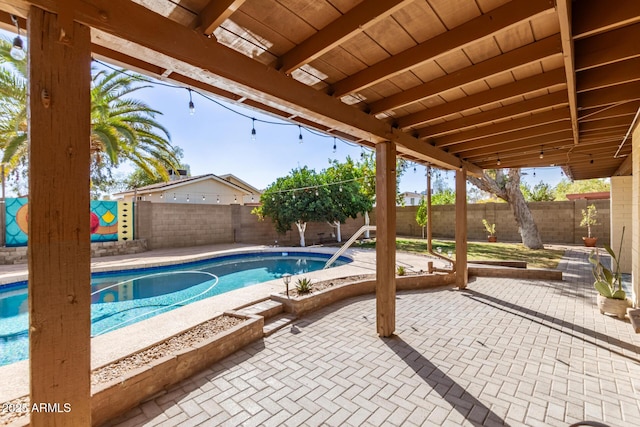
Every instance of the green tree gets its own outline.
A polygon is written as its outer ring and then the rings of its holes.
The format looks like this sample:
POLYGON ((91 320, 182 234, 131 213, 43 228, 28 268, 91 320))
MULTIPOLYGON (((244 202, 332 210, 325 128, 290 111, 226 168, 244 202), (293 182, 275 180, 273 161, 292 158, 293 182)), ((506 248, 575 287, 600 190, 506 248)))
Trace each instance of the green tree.
POLYGON ((325 186, 320 190, 323 196, 327 198, 325 205, 327 209, 325 219, 332 227, 336 228, 336 233, 337 241, 341 243, 341 224, 345 222, 347 218, 355 218, 360 214, 364 215, 372 209, 373 205, 373 199, 369 188, 362 183, 366 179, 364 174, 363 169, 359 168, 351 158, 348 156, 345 162, 341 163, 336 160, 330 161, 331 166, 322 172, 322 176, 325 186))
POLYGON ((278 233, 285 233, 291 229, 292 224, 295 224, 298 230, 300 239, 300 246, 305 247, 305 231, 308 222, 325 221, 328 208, 326 204, 327 198, 325 193, 326 187, 322 176, 306 167, 292 170, 289 175, 279 178, 266 189, 261 196, 261 206, 254 208, 252 212, 262 219, 270 217, 278 233), (323 197, 320 196, 322 190, 323 197))
POLYGON ((417 224, 421 227, 422 231, 422 238, 425 239, 425 228, 428 222, 427 203, 426 199, 423 197, 420 201, 416 214, 416 220, 417 224))
POLYGON ((600 179, 593 179, 574 181, 570 181, 564 177, 558 184, 555 189, 555 200, 567 200, 566 194, 575 194, 593 192, 606 192, 610 191, 610 183, 609 179, 602 178, 600 179))
POLYGON ((446 188, 441 191, 433 193, 431 198, 432 200, 432 205, 442 205, 455 204, 455 193, 451 188, 446 188))
MULTIPOLYGON (((177 163, 170 141, 170 134, 155 118, 160 112, 129 96, 134 92, 149 86, 138 85, 144 79, 126 74, 119 71, 98 71, 94 69, 92 73, 91 103, 91 136, 90 134, 92 192, 94 196, 104 188, 113 184, 112 169, 127 160, 151 175, 168 179, 168 167, 174 168, 177 163)), ((18 61, 12 58, 9 54, 12 44, 8 39, 0 40, 0 84, 2 88, 0 92, 0 147, 3 151, 2 162, 7 165, 7 172, 22 169, 24 176, 28 167, 28 146, 26 100, 27 87, 26 60, 18 61)))
POLYGON ((545 201, 553 201, 555 198, 554 189, 548 184, 541 181, 534 186, 530 193, 530 201, 538 202, 545 201))

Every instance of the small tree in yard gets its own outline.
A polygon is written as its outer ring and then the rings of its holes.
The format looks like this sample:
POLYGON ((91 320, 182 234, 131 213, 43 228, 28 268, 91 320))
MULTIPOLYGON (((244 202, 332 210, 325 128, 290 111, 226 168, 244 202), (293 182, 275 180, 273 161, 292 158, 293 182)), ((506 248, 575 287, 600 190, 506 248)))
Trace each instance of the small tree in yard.
POLYGON ((425 239, 425 227, 427 224, 428 218, 427 207, 427 203, 425 198, 421 198, 416 215, 416 221, 422 230, 422 238, 425 239))
POLYGON ((291 229, 291 225, 295 224, 298 230, 300 238, 300 246, 305 247, 305 232, 308 221, 325 221, 327 209, 326 203, 327 197, 319 197, 322 189, 322 195, 327 187, 323 187, 324 182, 321 176, 312 169, 305 167, 299 169, 295 169, 287 176, 279 178, 265 190, 261 197, 261 205, 252 211, 261 219, 268 216, 273 222, 278 233, 285 233, 291 229))

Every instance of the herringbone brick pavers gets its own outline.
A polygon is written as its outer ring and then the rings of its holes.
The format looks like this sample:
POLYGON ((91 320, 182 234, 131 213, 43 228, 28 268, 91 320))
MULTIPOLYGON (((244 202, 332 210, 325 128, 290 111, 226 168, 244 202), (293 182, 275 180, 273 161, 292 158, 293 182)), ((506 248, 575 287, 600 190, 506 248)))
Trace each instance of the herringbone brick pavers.
POLYGON ((638 425, 640 414, 640 338, 634 334, 629 323, 598 313, 585 250, 569 250, 563 262, 565 282, 478 278, 464 291, 443 289, 398 293, 396 337, 381 339, 375 333, 375 297, 365 296, 342 301, 297 321, 295 325, 251 345, 109 424, 121 426, 160 425, 298 426, 380 426, 448 426, 565 426, 583 419, 597 420, 612 426, 638 425))

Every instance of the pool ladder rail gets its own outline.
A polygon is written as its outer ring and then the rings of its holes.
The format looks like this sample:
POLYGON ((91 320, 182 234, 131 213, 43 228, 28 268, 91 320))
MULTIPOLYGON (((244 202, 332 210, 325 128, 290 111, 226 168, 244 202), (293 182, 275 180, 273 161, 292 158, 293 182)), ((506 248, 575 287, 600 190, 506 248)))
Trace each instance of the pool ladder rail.
POLYGON ((360 229, 356 231, 334 255, 328 260, 323 269, 327 269, 359 238, 364 232, 369 231, 376 231, 376 225, 363 225, 360 229))

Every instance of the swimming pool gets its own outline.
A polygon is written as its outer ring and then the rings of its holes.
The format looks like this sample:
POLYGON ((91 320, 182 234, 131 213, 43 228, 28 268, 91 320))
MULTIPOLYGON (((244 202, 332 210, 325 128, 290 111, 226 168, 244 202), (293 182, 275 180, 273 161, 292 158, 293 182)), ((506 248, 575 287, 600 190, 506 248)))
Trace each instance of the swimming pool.
MULTIPOLYGON (((94 273, 91 280, 92 298, 91 312, 92 326, 92 336, 97 336, 208 297, 279 278, 286 273, 296 275, 322 269, 331 255, 303 252, 263 252, 265 253, 236 254, 177 265, 121 271, 94 273)), ((0 286, 0 366, 28 358, 28 307, 26 282, 18 282, 0 286)), ((348 257, 340 257, 334 266, 352 262, 348 257)))

